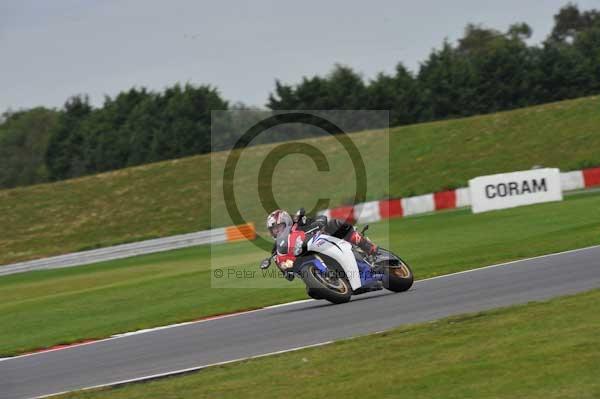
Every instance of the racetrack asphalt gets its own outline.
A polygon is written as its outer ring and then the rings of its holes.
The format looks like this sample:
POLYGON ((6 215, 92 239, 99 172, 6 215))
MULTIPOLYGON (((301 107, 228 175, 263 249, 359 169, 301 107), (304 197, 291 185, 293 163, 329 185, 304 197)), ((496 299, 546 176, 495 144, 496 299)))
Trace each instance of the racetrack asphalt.
MULTIPOLYGON (((405 324, 428 321, 458 314, 478 311, 576 293, 600 287, 600 246, 588 248, 519 261, 418 281, 409 292, 397 294, 383 291, 357 296, 348 304, 332 305, 324 301, 307 301, 198 322, 114 338, 59 350, 15 357, 0 361, 0 399, 29 398, 172 373, 248 357, 266 354, 381 331, 405 324)), ((418 276, 418 264, 414 268, 418 276)))

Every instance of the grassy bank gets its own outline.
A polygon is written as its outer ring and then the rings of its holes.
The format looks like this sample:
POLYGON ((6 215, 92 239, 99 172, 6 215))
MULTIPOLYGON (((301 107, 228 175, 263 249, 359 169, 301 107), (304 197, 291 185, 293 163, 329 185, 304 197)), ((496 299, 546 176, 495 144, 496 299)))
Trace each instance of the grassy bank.
MULTIPOLYGON (((189 320, 210 315, 269 305, 306 298, 302 285, 297 281, 280 289, 270 288, 225 289, 211 288, 211 270, 209 246, 187 249, 76 268, 11 275, 0 278, 0 355, 9 355, 41 347, 88 338, 104 337, 116 333, 189 320)), ((565 201, 474 215, 465 210, 395 220, 372 225, 370 235, 377 242, 390 242, 390 248, 402 255, 412 266, 419 279, 521 258, 600 244, 600 193, 571 196, 565 201)), ((258 261, 266 255, 248 242, 214 246, 212 254, 214 266, 239 270, 256 270, 258 261)), ((263 280, 260 275, 251 281, 259 286, 263 280)))
MULTIPOLYGON (((207 155, 148 165, 57 183, 0 191, 0 264, 156 237, 206 229, 210 226, 209 203, 212 198, 215 206, 212 225, 226 224, 224 205, 211 196, 209 164, 211 158, 207 155)), ((559 167, 565 171, 600 163, 600 97, 591 97, 490 115, 409 126, 391 129, 390 133, 357 133, 352 136, 368 161, 367 170, 370 188, 370 199, 378 199, 384 196, 406 196, 466 185, 469 178, 490 173, 528 169, 535 165, 559 167), (374 138, 382 135, 389 139, 390 157, 390 177, 378 172, 386 168, 387 159, 380 157, 382 149, 374 138)), ((308 192, 316 186, 306 179, 306 157, 292 157, 286 160, 288 182, 306 182, 308 189, 285 190, 279 202, 294 209, 301 205, 311 206, 308 192)), ((353 176, 336 173, 320 175, 320 187, 329 187, 335 205, 348 201, 346 186, 353 176)), ((251 191, 252 184, 240 184, 238 197, 248 219, 263 223, 264 211, 251 191)), ((248 150, 246 166, 238 169, 237 176, 243 181, 253 183, 252 165, 257 167, 272 146, 258 146, 248 150)), ((318 148, 332 147, 332 138, 314 140, 318 148)), ((218 164, 224 162, 224 156, 217 154, 212 160, 218 164)), ((332 165, 339 163, 334 154, 332 165)))
POLYGON ((171 398, 232 398, 247 397, 278 398, 292 393, 297 398, 332 397, 365 398, 483 398, 596 398, 600 396, 600 351, 598 343, 600 289, 583 294, 498 310, 453 317, 435 322, 399 328, 386 333, 337 342, 332 345, 211 368, 189 375, 117 388, 67 394, 60 398, 116 399, 123 398, 131 399, 152 397, 171 398))

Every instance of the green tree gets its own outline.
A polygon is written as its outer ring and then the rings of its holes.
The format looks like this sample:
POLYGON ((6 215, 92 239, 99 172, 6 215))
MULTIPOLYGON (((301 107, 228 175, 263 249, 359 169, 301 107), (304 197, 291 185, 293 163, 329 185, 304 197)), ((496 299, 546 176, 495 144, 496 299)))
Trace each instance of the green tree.
POLYGON ((537 68, 532 74, 532 89, 531 96, 537 103, 556 101, 566 99, 579 97, 589 93, 589 88, 591 83, 589 73, 586 67, 586 57, 570 45, 561 43, 546 43, 542 49, 537 50, 536 54, 537 62, 537 68))
MULTIPOLYGON (((586 82, 588 86, 582 87, 582 95, 597 94, 600 90, 600 23, 597 23, 586 30, 581 32, 574 40, 573 47, 578 54, 578 58, 582 59, 583 69, 582 73, 587 77, 586 82)), ((600 22, 600 18, 596 21, 600 22)))
POLYGON ((536 102, 530 97, 531 85, 531 75, 538 66, 533 53, 524 40, 531 34, 531 30, 526 24, 512 25, 506 34, 500 35, 489 41, 486 47, 472 56, 471 61, 475 68, 475 72, 478 78, 478 83, 472 109, 473 113, 488 113, 525 106, 536 102))
POLYGON ((414 123, 419 120, 421 100, 418 83, 413 75, 401 63, 396 66, 396 72, 394 76, 390 76, 380 73, 368 86, 368 104, 368 109, 385 110, 390 110, 390 124, 394 126, 414 123))
POLYGON ((131 114, 138 104, 151 95, 143 88, 139 89, 134 88, 120 93, 113 99, 107 96, 102 107, 93 111, 80 127, 84 137, 83 146, 86 173, 93 173, 117 169, 126 166, 130 155, 129 138, 123 130, 123 127, 127 122, 131 114))
POLYGON ((429 57, 421 66, 418 76, 419 85, 422 89, 423 101, 421 120, 431 120, 470 115, 474 113, 478 105, 475 99, 476 92, 479 82, 477 74, 473 64, 470 59, 454 49, 449 42, 445 41, 441 50, 434 50, 429 57))
POLYGON ((578 34, 591 28, 598 25, 600 22, 600 11, 594 9, 583 12, 580 11, 577 5, 571 3, 561 8, 557 14, 554 17, 555 24, 549 38, 549 40, 556 42, 567 42, 571 43, 574 41, 578 34))
POLYGON ((485 52, 487 52, 492 44, 502 37, 502 32, 495 30, 486 28, 481 25, 473 24, 469 24, 465 27, 463 37, 458 40, 457 51, 464 55, 475 54, 485 52))
POLYGON ((153 161, 209 152, 211 144, 211 110, 224 110, 228 109, 228 103, 221 98, 217 90, 209 86, 201 86, 197 87, 187 84, 183 89, 178 85, 168 89, 158 100, 161 104, 158 116, 160 120, 159 126, 154 132, 150 146, 150 160, 153 161))
POLYGON ((143 164, 151 161, 151 145, 153 138, 162 127, 160 117, 161 108, 162 104, 159 100, 159 94, 152 93, 140 101, 132 110, 127 120, 120 129, 120 134, 128 139, 128 150, 127 166, 131 166, 143 164))
POLYGON ((85 171, 85 163, 83 149, 84 138, 80 128, 82 124, 91 113, 92 109, 87 96, 74 96, 67 101, 58 119, 58 124, 55 130, 51 134, 45 157, 50 180, 60 180, 82 175, 85 171))
POLYGON ((270 94, 267 106, 273 110, 293 109, 326 110, 365 109, 368 95, 366 86, 361 76, 349 67, 337 64, 330 73, 324 78, 317 76, 310 78, 304 77, 300 83, 294 86, 286 85, 276 80, 275 93, 270 94))
POLYGON ((41 107, 12 113, 6 113, 2 116, 4 120, 0 127, 0 187, 7 188, 44 182, 48 180, 48 173, 45 163, 45 154, 51 131, 56 128, 58 120, 58 112, 41 107))
POLYGON ((526 23, 517 23, 510 26, 507 32, 506 36, 513 40, 517 40, 523 42, 531 37, 533 32, 532 28, 526 23))
POLYGON ((187 84, 183 87, 176 85, 167 89, 162 93, 149 92, 143 88, 139 89, 135 88, 120 93, 114 98, 106 97, 103 106, 93 110, 86 97, 74 97, 66 103, 47 150, 46 161, 52 179, 55 180, 117 169, 127 166, 202 153, 209 152, 211 140, 210 135, 211 109, 226 109, 228 105, 219 95, 216 89, 209 86, 195 86, 187 84))

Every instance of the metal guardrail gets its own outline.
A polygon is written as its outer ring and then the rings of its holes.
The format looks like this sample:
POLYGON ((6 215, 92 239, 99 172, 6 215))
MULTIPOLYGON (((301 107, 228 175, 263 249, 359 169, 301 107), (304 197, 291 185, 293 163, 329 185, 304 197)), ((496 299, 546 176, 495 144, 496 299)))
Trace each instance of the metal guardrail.
POLYGON ((205 244, 226 242, 232 240, 228 238, 227 230, 232 228, 220 228, 209 230, 186 234, 173 236, 114 246, 93 250, 79 252, 41 259, 0 266, 0 276, 37 270, 45 270, 78 266, 100 262, 125 258, 139 255, 148 254, 195 246, 205 244))

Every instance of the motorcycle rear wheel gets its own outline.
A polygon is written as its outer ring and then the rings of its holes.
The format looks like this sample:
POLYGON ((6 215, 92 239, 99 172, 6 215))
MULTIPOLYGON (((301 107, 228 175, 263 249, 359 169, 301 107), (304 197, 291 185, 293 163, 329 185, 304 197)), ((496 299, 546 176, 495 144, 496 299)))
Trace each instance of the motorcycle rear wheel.
POLYGON ((384 265, 384 273, 383 284, 386 289, 395 292, 403 292, 408 290, 412 287, 414 280, 414 276, 412 271, 408 265, 400 259, 398 265, 384 265))

